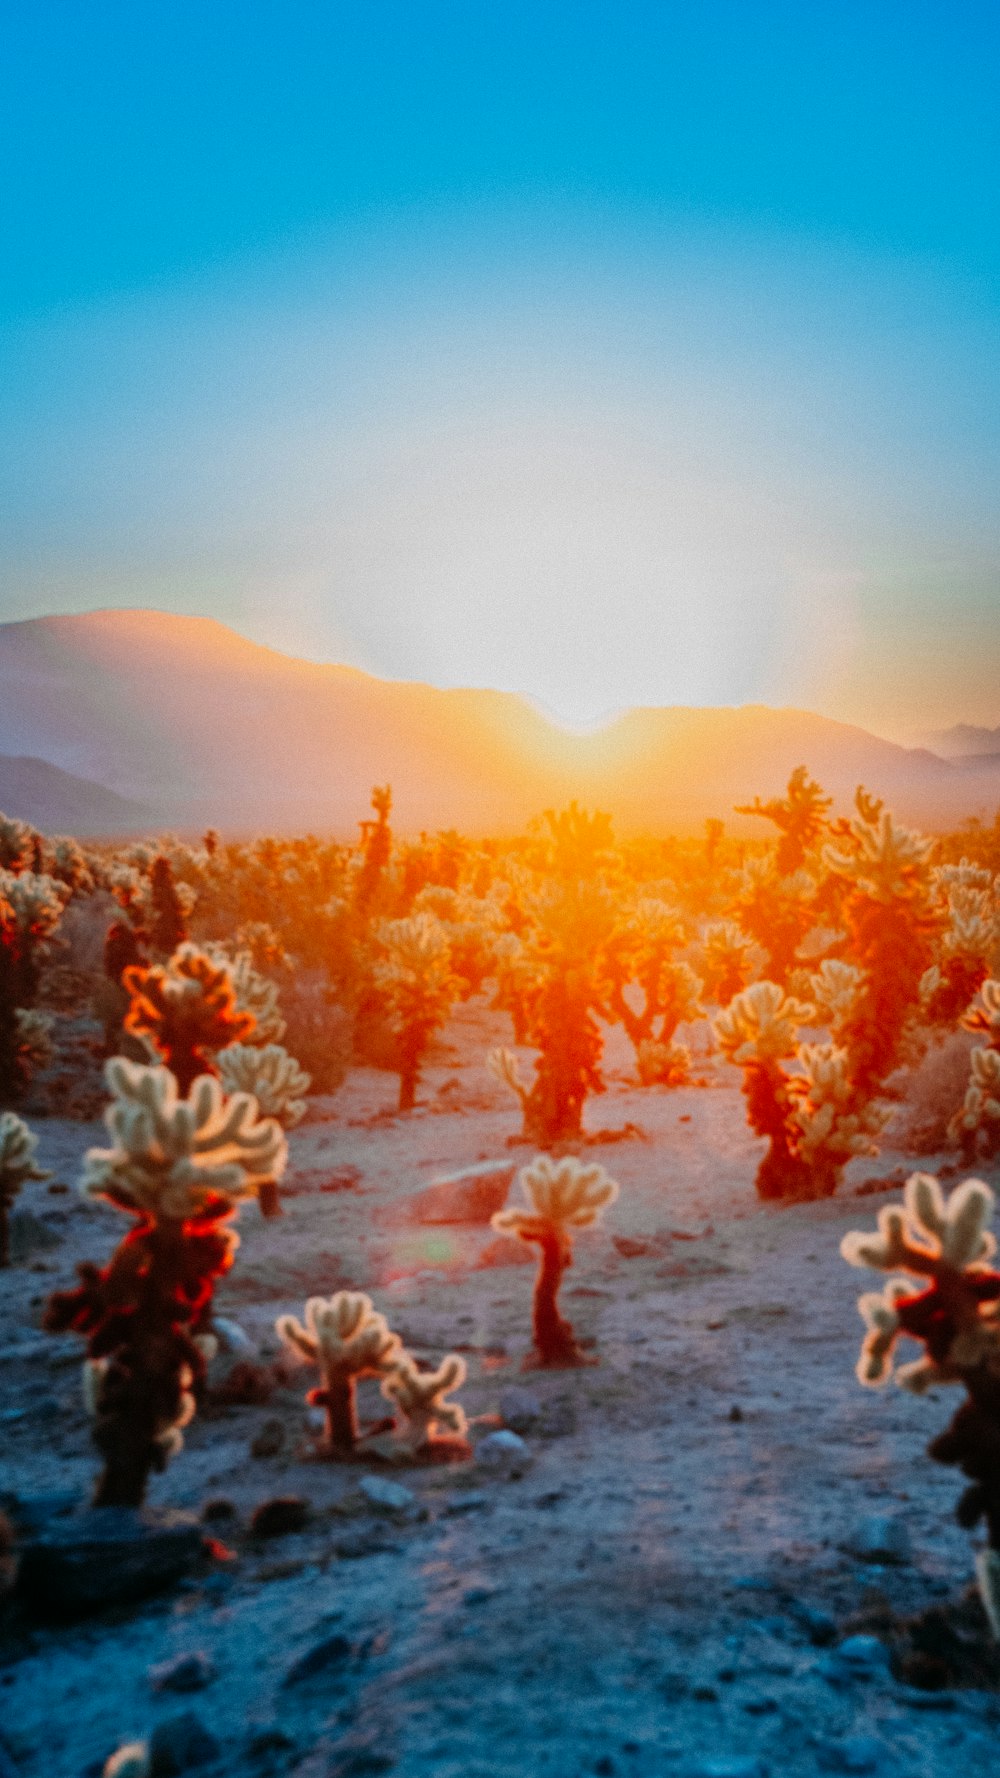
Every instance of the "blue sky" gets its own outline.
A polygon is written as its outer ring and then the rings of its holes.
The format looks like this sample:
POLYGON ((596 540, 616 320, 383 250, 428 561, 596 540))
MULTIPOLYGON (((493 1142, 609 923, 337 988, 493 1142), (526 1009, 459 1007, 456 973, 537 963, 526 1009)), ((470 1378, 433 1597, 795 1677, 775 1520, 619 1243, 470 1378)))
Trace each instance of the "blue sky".
POLYGON ((585 4, 101 5, 5 7, 0 80, 0 306, 1 612, 11 618, 108 604, 206 612, 274 645, 396 676, 524 689, 570 720, 587 721, 630 702, 798 702, 902 735, 961 719, 1000 722, 995 625, 1000 587, 1000 202, 1000 12, 988 6, 585 4))

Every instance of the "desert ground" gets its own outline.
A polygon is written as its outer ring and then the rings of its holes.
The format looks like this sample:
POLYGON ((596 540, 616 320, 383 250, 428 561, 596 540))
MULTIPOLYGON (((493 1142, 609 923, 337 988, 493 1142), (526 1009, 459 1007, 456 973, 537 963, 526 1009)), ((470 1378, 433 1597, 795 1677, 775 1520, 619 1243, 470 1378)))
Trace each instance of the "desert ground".
MULTIPOLYGON (((600 1228, 579 1235, 562 1305, 596 1362, 572 1371, 525 1371, 535 1250, 490 1230, 474 1178, 457 1210, 420 1197, 436 1180, 483 1162, 514 1170, 533 1155, 517 1141, 519 1109, 483 1062, 491 1043, 509 1041, 509 1022, 478 999, 457 1008, 426 1070, 416 1111, 397 1116, 394 1076, 355 1068, 335 1097, 316 1099, 291 1139, 284 1217, 265 1222, 254 1203, 241 1208, 237 1262, 217 1291, 216 1310, 247 1337, 214 1361, 212 1391, 150 1499, 199 1517, 216 1542, 195 1573, 144 1602, 57 1624, 8 1611, 0 1642, 1 1778, 96 1778, 121 1744, 154 1737, 159 1771, 335 1778, 386 1772, 397 1778, 620 1778, 800 1778, 823 1771, 935 1778, 952 1767, 976 1778, 996 1773, 1000 1690, 979 1602, 969 1596, 974 1551, 952 1516, 961 1480, 923 1455, 953 1403, 861 1389, 853 1372, 862 1329, 855 1302, 865 1280, 838 1256, 843 1233, 867 1225, 917 1163, 888 1141, 879 1160, 854 1162, 836 1200, 795 1206, 760 1205, 752 1187, 759 1144, 748 1131, 736 1071, 701 1050, 695 1087, 639 1090, 621 1033, 607 1032, 607 1093, 588 1102, 589 1151, 622 1185, 600 1228), (419 1359, 464 1354, 472 1460, 392 1469, 318 1458, 303 1395, 316 1375, 292 1366, 274 1331, 275 1316, 344 1286, 367 1291, 419 1359), (287 1495, 305 1503, 301 1529, 264 1538, 250 1527, 255 1508, 287 1495), (250 1351, 263 1400, 227 1403, 226 1376, 250 1351)), ((83 1151, 103 1138, 100 1123, 33 1118, 51 1180, 26 1186, 15 1219, 15 1260, 0 1290, 2 1490, 14 1521, 61 1514, 86 1499, 96 1467, 80 1383, 81 1342, 40 1331, 46 1293, 70 1283, 78 1259, 105 1259, 122 1232, 120 1215, 77 1194, 83 1151)), ((385 1407, 373 1383, 363 1405, 373 1418, 385 1407)), ((949 1156, 919 1158, 931 1172, 949 1156)))

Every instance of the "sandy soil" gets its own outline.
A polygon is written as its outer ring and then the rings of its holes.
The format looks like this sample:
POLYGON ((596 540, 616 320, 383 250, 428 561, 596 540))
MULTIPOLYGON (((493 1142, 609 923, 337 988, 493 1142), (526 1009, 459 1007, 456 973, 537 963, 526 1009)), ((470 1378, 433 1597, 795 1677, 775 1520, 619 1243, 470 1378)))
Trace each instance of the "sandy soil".
MULTIPOLYGON (((706 1062, 707 1087, 668 1092, 636 1089, 620 1033, 608 1034, 608 1093, 587 1106, 590 1129, 639 1126, 642 1134, 591 1149, 623 1187, 602 1228, 580 1238, 562 1304, 600 1364, 570 1373, 521 1373, 529 1338, 532 1253, 483 1229, 407 1224, 398 1206, 438 1176, 481 1160, 530 1158, 509 1144, 518 1110, 482 1064, 486 1048, 507 1038, 506 1021, 475 1003, 457 1012, 411 1116, 395 1117, 393 1077, 358 1069, 334 1099, 313 1101, 307 1123, 293 1135, 286 1216, 270 1223, 244 1208, 237 1265, 217 1296, 219 1312, 238 1321, 267 1362, 278 1356, 274 1316, 345 1285, 368 1290, 418 1357, 462 1350, 470 1367, 462 1396, 477 1442, 507 1416, 523 1424, 527 1456, 514 1475, 471 1464, 391 1472, 415 1497, 407 1511, 379 1515, 358 1493, 359 1470, 305 1456, 304 1369, 259 1406, 209 1406, 188 1431, 184 1452, 151 1489, 154 1502, 199 1512, 207 1498, 226 1496, 237 1516, 216 1526, 236 1557, 135 1611, 10 1636, 0 1651, 0 1749, 26 1778, 84 1778, 121 1742, 148 1735, 157 1722, 191 1708, 220 1743, 219 1771, 321 1777, 392 1770, 399 1778, 599 1774, 762 1778, 839 1771, 935 1778, 953 1764, 975 1778, 995 1773, 1000 1694, 981 1686, 921 1692, 891 1669, 906 1616, 961 1596, 971 1578, 971 1543, 951 1519, 959 1482, 922 1454, 951 1404, 862 1391, 853 1375, 861 1328, 855 1305, 860 1278, 837 1255, 843 1231, 872 1223, 881 1195, 851 1196, 864 1179, 914 1165, 893 1150, 855 1167, 837 1201, 785 1209, 759 1206, 752 1191, 758 1145, 747 1131, 735 1073, 706 1062), (284 1493, 304 1496, 313 1511, 304 1532, 259 1544, 246 1534, 253 1506, 284 1493), (148 1674, 157 1663, 194 1650, 209 1655, 217 1675, 192 1697, 154 1692, 148 1674), (874 1514, 888 1516, 911 1547, 891 1566, 855 1554, 874 1514), (351 1647, 330 1670, 298 1686, 282 1683, 298 1658, 337 1631, 351 1647), (250 1445, 268 1420, 285 1430, 279 1454, 253 1458, 250 1445)), ((25 1189, 32 1249, 3 1279, 1 1308, 3 1488, 22 1494, 88 1489, 95 1466, 79 1384, 79 1343, 37 1331, 46 1292, 69 1281, 77 1258, 107 1256, 121 1219, 68 1191, 101 1127, 48 1119, 36 1125, 54 1182, 25 1189)))

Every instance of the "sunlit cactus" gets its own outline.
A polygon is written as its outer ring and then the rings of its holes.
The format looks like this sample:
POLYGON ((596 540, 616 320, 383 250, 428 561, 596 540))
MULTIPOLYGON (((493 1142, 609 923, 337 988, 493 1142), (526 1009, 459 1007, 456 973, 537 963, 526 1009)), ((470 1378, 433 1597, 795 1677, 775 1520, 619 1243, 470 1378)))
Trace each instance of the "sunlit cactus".
POLYGON ((798 1053, 802 1086, 794 1079, 792 1118, 798 1130, 795 1146, 797 1155, 811 1174, 812 1196, 830 1196, 835 1191, 847 1162, 858 1156, 879 1154, 878 1140, 892 1115, 890 1107, 858 1097, 850 1077, 847 1052, 831 1044, 800 1046, 798 1053))
POLYGON ((859 1092, 872 1097, 901 1059, 907 1030, 919 1010, 922 981, 931 962, 944 917, 936 901, 930 858, 935 842, 896 824, 890 812, 859 789, 856 798, 857 817, 846 827, 846 844, 826 846, 823 856, 828 868, 841 882, 841 917, 847 929, 850 960, 862 971, 864 979, 852 1009, 839 1028, 838 1039, 848 1050, 852 1080, 859 1092))
POLYGON ((748 985, 753 969, 753 955, 757 944, 732 921, 718 921, 707 924, 702 938, 697 968, 702 979, 704 998, 724 1008, 748 985))
POLYGON ((763 803, 758 796, 751 805, 737 806, 736 813, 761 816, 773 822, 781 834, 776 853, 777 870, 784 876, 790 875, 800 869, 810 851, 814 849, 828 826, 827 815, 833 802, 809 776, 806 766, 797 766, 789 778, 785 796, 763 803))
POLYGON ((798 1041, 798 1027, 815 1021, 816 1008, 789 995, 776 983, 762 980, 745 990, 717 1015, 713 1023, 716 1038, 723 1053, 730 1061, 742 1066, 759 1062, 775 1062, 793 1055, 798 1041))
MULTIPOLYGON (((220 1052, 217 1059, 219 1076, 227 1093, 251 1093, 263 1116, 276 1119, 285 1130, 293 1129, 306 1113, 306 1097, 312 1080, 280 1044, 272 1044, 259 1048, 249 1045, 232 1045, 220 1052)), ((259 1186, 259 1198, 263 1214, 273 1216, 281 1213, 277 1180, 261 1179, 259 1186)))
POLYGON ((691 1078, 691 1051, 687 1045, 672 1039, 666 1042, 646 1040, 639 1044, 636 1057, 637 1071, 640 1083, 644 1086, 655 1086, 675 1087, 685 1085, 691 1078))
POLYGON ((382 1383, 381 1392, 397 1409, 402 1418, 393 1436, 402 1449, 415 1457, 449 1454, 453 1456, 468 1455, 466 1442, 467 1418, 460 1404, 445 1399, 451 1392, 461 1387, 467 1377, 467 1367, 463 1357, 449 1353, 435 1370, 420 1371, 408 1354, 402 1353, 382 1383))
POLYGON ((994 1634, 1000 1635, 1000 1273, 990 1267, 997 1243, 988 1226, 995 1207, 994 1194, 984 1182, 973 1178, 956 1188, 946 1201, 936 1177, 916 1173, 906 1183, 903 1205, 886 1206, 880 1213, 878 1233, 850 1233, 841 1242, 841 1252, 850 1264, 892 1274, 880 1293, 865 1293, 858 1305, 867 1329, 857 1369, 860 1382, 877 1388, 893 1376, 901 1386, 919 1395, 937 1385, 962 1384, 968 1395, 947 1429, 928 1445, 931 1458, 960 1468, 969 1481, 956 1509, 959 1522, 968 1530, 985 1519, 989 1547, 977 1560, 977 1577, 994 1634), (922 1358, 894 1368, 896 1345, 904 1335, 924 1345, 922 1358))
POLYGON ((400 1084, 399 1111, 413 1109, 421 1065, 432 1037, 444 1022, 461 986, 452 971, 448 933, 434 915, 424 912, 406 918, 381 922, 376 932, 381 954, 375 960, 373 975, 397 1049, 400 1084))
POLYGON ((3 1112, 0 1116, 0 1268, 9 1265, 9 1212, 24 1183, 28 1180, 45 1180, 51 1175, 38 1167, 35 1159, 38 1139, 18 1116, 11 1112, 3 1112))
POLYGON ((744 866, 736 901, 736 909, 740 923, 747 935, 761 947, 765 955, 766 976, 784 986, 800 959, 800 948, 817 922, 819 884, 816 876, 802 868, 786 876, 777 871, 771 857, 750 857, 744 866))
POLYGON ((214 1055, 219 1050, 248 1038, 256 1028, 253 1014, 239 1010, 229 969, 189 942, 181 946, 165 965, 135 966, 124 969, 122 980, 131 1002, 124 1026, 131 1034, 148 1040, 177 1078, 181 1091, 185 1093, 199 1075, 215 1071, 214 1055))
POLYGON ((826 1023, 836 1035, 853 1012, 864 980, 862 971, 854 965, 837 959, 825 959, 809 977, 809 999, 814 1003, 817 1022, 826 1023))
MULTIPOLYGON (((241 947, 231 954, 224 945, 209 943, 203 947, 205 953, 217 964, 224 967, 230 978, 238 1013, 251 1015, 254 1022, 248 1041, 253 1045, 262 1046, 280 1043, 286 1031, 286 1023, 280 1011, 278 985, 262 973, 255 963, 252 948, 241 947)), ((257 942, 262 949, 267 942, 274 944, 273 932, 270 941, 263 940, 258 931, 257 942)))
POLYGON ((59 922, 70 890, 50 877, 26 869, 20 874, 0 869, 0 1102, 17 1102, 25 1092, 40 1037, 38 1023, 25 1027, 23 1015, 31 1011, 37 994, 42 959, 59 922))
POLYGON ((979 1153, 989 1158, 1000 1149, 1000 1050, 983 1046, 972 1051, 970 1057, 970 1078, 963 1103, 949 1124, 949 1134, 957 1139, 969 1164, 979 1153))
POLYGON ((243 1094, 227 1099, 214 1076, 199 1077, 187 1098, 180 1098, 175 1078, 166 1068, 147 1068, 115 1057, 105 1067, 113 1098, 105 1117, 114 1146, 88 1151, 82 1188, 87 1196, 104 1198, 136 1221, 104 1269, 87 1262, 79 1267, 80 1285, 50 1297, 43 1322, 50 1331, 79 1333, 88 1340, 87 1383, 94 1419, 94 1438, 105 1464, 94 1497, 96 1505, 140 1505, 151 1473, 162 1468, 180 1444, 213 1344, 210 1321, 213 1282, 230 1267, 239 1239, 229 1225, 239 1200, 253 1193, 258 1178, 281 1176, 286 1140, 277 1122, 258 1122, 255 1101, 243 1094))
POLYGON ((317 1296, 306 1301, 304 1325, 291 1315, 280 1316, 275 1324, 279 1337, 296 1356, 316 1365, 323 1375, 323 1386, 308 1393, 309 1403, 323 1407, 326 1413, 326 1446, 330 1455, 342 1458, 352 1456, 359 1442, 355 1384, 362 1377, 385 1377, 403 1353, 399 1337, 391 1332, 384 1316, 373 1309, 371 1299, 362 1293, 339 1291, 328 1300, 317 1296))
POLYGON ((557 1161, 542 1153, 518 1175, 527 1208, 510 1207, 493 1214, 492 1225, 499 1232, 513 1234, 540 1247, 540 1267, 535 1287, 533 1306, 534 1359, 540 1367, 565 1367, 587 1362, 570 1325, 558 1311, 558 1294, 564 1270, 572 1263, 572 1232, 596 1225, 606 1207, 618 1197, 620 1187, 598 1163, 584 1163, 571 1155, 557 1161))

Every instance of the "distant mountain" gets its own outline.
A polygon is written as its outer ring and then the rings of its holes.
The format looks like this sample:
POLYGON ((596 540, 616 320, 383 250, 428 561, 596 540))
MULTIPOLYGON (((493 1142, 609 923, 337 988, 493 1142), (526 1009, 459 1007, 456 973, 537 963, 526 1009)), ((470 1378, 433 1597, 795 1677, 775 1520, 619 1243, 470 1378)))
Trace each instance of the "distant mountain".
POLYGON ((44 833, 66 832, 86 836, 99 836, 138 831, 149 822, 151 812, 149 808, 120 796, 97 783, 61 769, 40 758, 0 755, 0 809, 5 814, 28 822, 44 833))
POLYGON ((967 759, 1000 758, 1000 728, 987 728, 964 724, 960 724, 928 736, 927 743, 936 753, 947 759, 967 759))
POLYGON ((478 834, 511 829, 542 809, 571 798, 611 811, 621 827, 692 827, 714 814, 729 819, 734 804, 777 793, 800 762, 846 807, 859 781, 886 798, 902 817, 934 827, 951 825, 972 812, 991 816, 1000 801, 1000 765, 968 770, 925 750, 908 750, 853 727, 802 711, 762 707, 634 709, 597 734, 576 737, 553 726, 527 701, 511 694, 384 681, 351 668, 295 659, 247 641, 213 620, 171 616, 147 611, 103 611, 0 625, 0 749, 49 761, 151 811, 145 823, 194 830, 210 823, 225 831, 354 831, 374 783, 392 783, 396 826, 407 832, 453 825, 478 834))

